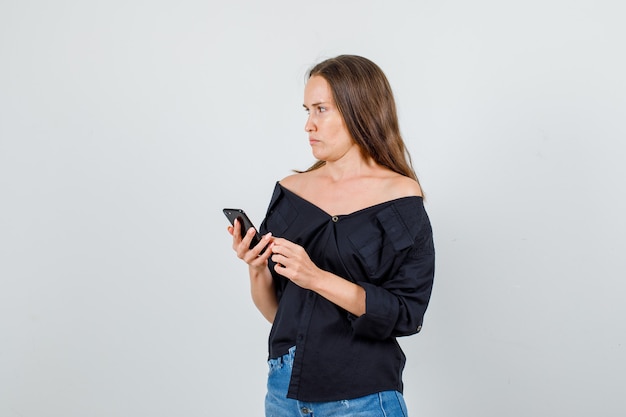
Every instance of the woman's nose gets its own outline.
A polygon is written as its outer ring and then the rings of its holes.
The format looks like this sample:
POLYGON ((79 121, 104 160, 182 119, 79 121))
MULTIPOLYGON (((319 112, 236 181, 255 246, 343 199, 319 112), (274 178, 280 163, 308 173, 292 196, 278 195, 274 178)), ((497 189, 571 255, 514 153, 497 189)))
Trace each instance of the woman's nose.
POLYGON ((314 131, 315 126, 313 122, 311 121, 311 117, 309 116, 305 124, 305 130, 306 132, 310 132, 314 131))

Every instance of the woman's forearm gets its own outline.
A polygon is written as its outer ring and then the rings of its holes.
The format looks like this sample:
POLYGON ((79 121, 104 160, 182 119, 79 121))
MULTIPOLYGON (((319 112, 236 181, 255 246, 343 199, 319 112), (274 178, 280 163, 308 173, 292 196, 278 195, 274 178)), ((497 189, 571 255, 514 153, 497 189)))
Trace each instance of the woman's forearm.
POLYGON ((251 294, 254 304, 264 317, 271 323, 273 323, 277 310, 278 306, 273 280, 269 270, 267 267, 261 269, 250 266, 249 270, 251 290, 251 294))
POLYGON ((315 282, 311 289, 330 301, 347 311, 358 317, 366 313, 366 293, 364 288, 360 286, 326 271, 324 271, 315 282))

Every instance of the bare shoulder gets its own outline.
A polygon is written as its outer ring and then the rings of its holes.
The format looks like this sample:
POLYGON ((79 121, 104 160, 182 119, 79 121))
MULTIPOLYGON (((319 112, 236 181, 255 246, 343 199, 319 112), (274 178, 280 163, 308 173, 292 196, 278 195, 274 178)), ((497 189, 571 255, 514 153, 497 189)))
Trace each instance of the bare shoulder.
POLYGON ((290 188, 290 186, 292 186, 300 180, 301 173, 297 173, 288 176, 279 181, 280 184, 285 187, 290 188))
POLYGON ((385 188, 389 190, 390 195, 389 196, 390 199, 415 196, 419 197, 423 196, 422 190, 418 182, 408 177, 398 174, 396 174, 389 177, 386 181, 385 188))
POLYGON ((312 174, 311 172, 304 172, 300 173, 296 173, 288 176, 279 181, 280 185, 286 188, 295 193, 299 193, 306 189, 310 182, 312 174))

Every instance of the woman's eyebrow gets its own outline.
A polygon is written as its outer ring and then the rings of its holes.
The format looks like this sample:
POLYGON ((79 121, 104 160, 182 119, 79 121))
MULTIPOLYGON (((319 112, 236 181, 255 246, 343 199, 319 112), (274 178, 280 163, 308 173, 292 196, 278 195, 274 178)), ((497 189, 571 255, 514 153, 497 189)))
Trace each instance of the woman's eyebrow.
MULTIPOLYGON (((311 104, 311 107, 315 107, 323 104, 325 104, 328 102, 320 101, 322 102, 318 102, 311 104)), ((303 104, 304 109, 309 107, 305 104, 303 104)))

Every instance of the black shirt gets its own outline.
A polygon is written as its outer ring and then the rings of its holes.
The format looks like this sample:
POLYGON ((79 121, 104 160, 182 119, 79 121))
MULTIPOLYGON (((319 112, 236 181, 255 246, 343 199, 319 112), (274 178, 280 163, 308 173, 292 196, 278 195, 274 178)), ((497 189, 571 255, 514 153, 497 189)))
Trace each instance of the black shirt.
POLYGON ((287 353, 290 347, 297 346, 288 397, 304 401, 331 401, 354 398, 386 390, 402 391, 402 372, 406 359, 395 337, 419 333, 430 296, 434 275, 434 250, 431 227, 421 197, 405 197, 385 202, 345 215, 333 216, 277 183, 265 217, 260 227, 261 233, 272 232, 273 236, 284 238, 304 247, 311 260, 320 268, 362 286, 366 292, 366 313, 358 318, 313 292, 302 288, 275 272, 271 260, 269 266, 274 280, 279 306, 269 337, 269 358, 277 358, 287 353))

